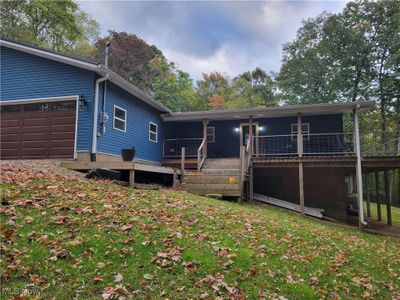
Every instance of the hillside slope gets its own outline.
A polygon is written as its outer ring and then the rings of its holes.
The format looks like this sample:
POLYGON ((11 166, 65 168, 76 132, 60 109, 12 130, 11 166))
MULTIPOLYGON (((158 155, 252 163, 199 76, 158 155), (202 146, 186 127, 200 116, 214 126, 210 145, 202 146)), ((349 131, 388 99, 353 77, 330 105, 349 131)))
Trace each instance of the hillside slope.
POLYGON ((277 209, 244 205, 195 196, 184 192, 168 190, 151 191, 135 190, 104 181, 87 180, 73 173, 54 171, 56 167, 50 164, 47 172, 35 167, 3 162, 1 176, 2 202, 1 210, 2 252, 1 260, 2 296, 10 297, 14 294, 39 294, 40 298, 116 299, 120 298, 151 299, 230 299, 348 299, 353 298, 392 299, 400 297, 400 240, 368 234, 325 224, 277 209))

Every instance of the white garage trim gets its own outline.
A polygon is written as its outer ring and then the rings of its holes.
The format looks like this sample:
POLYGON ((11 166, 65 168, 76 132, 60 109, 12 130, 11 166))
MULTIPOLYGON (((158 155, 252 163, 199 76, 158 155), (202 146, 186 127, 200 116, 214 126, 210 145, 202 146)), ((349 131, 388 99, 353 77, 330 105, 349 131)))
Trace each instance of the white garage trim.
POLYGON ((79 95, 72 95, 70 96, 60 96, 56 97, 38 98, 23 99, 13 100, 0 100, 0 106, 11 105, 18 105, 34 103, 56 102, 72 101, 76 101, 75 127, 74 153, 73 156, 74 159, 77 159, 77 148, 78 128, 79 106, 79 95))
POLYGON ((76 100, 76 102, 79 98, 79 95, 72 95, 70 96, 60 96, 56 97, 38 98, 21 99, 15 100, 9 100, 1 99, 0 102, 0 106, 3 105, 16 105, 34 103, 53 102, 72 101, 76 100))

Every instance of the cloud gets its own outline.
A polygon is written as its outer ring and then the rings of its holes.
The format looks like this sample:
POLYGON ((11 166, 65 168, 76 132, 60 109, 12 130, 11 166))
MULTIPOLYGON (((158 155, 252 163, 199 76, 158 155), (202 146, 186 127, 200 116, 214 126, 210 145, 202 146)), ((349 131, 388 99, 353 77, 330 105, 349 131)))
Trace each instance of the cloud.
POLYGON ((199 79, 202 73, 206 73, 217 70, 233 77, 242 72, 253 69, 258 66, 268 71, 279 71, 281 60, 281 54, 282 44, 295 38, 296 32, 301 24, 302 19, 314 17, 326 10, 333 12, 339 11, 344 7, 346 2, 340 1, 288 1, 248 2, 232 1, 201 2, 182 1, 178 2, 87 1, 80 2, 81 8, 93 16, 101 25, 102 33, 106 34, 107 30, 125 31, 129 33, 134 33, 151 44, 155 45, 164 52, 167 58, 177 63, 181 69, 190 73, 194 79, 199 79))

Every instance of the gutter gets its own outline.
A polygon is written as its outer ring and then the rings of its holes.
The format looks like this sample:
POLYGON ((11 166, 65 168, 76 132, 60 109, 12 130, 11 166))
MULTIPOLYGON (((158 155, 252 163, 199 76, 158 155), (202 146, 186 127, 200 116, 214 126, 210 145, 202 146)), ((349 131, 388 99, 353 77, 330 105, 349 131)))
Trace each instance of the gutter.
POLYGON ((363 199, 362 173, 361 162, 360 140, 359 133, 359 124, 358 113, 360 108, 360 104, 357 104, 356 108, 354 110, 354 129, 355 133, 356 153, 357 160, 356 167, 357 187, 358 199, 358 203, 359 225, 361 229, 361 225, 367 225, 367 223, 364 218, 363 199))
POLYGON ((93 119, 92 136, 91 157, 91 161, 96 161, 97 143, 97 128, 98 116, 99 88, 99 84, 109 78, 109 74, 107 73, 106 72, 105 76, 100 78, 96 80, 95 85, 94 107, 93 119))

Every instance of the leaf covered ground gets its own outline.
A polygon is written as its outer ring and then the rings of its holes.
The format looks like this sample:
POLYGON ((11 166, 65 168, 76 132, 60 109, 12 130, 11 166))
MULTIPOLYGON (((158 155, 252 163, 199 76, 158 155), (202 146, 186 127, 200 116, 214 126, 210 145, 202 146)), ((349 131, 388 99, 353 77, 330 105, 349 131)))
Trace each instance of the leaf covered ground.
POLYGON ((85 180, 80 176, 44 171, 10 163, 3 163, 1 175, 2 204, 1 209, 1 264, 2 296, 37 294, 39 299, 102 299, 322 299, 352 299, 356 298, 379 299, 400 299, 400 240, 366 233, 322 223, 274 208, 243 205, 205 198, 174 190, 134 190, 104 181, 85 180))

